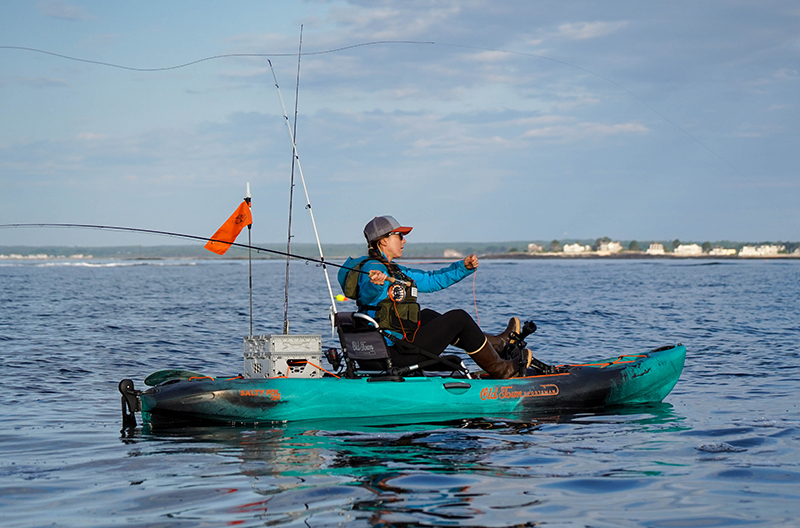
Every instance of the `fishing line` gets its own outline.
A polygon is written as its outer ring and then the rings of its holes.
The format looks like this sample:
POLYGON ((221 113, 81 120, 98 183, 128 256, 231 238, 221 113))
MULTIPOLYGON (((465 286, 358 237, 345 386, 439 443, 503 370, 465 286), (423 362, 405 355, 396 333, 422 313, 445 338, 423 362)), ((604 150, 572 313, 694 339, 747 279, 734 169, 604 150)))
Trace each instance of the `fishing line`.
POLYGON ((228 58, 253 57, 270 57, 309 56, 330 54, 363 47, 393 44, 426 45, 495 52, 539 59, 548 61, 578 70, 603 80, 623 91, 715 157, 752 184, 756 184, 735 166, 672 120, 627 88, 610 78, 586 68, 561 60, 543 55, 527 52, 430 41, 396 40, 383 40, 355 44, 331 49, 294 54, 290 53, 237 53, 214 55, 177 65, 157 68, 140 68, 75 57, 40 49, 27 47, 2 45, 0 49, 18 50, 44 54, 64 59, 138 72, 154 72, 174 70, 198 64, 203 62, 228 58))
POLYGON ((724 158, 658 110, 627 88, 608 77, 583 67, 561 60, 543 55, 528 52, 428 41, 420 41, 402 40, 392 41, 373 41, 319 51, 305 52, 297 54, 287 53, 240 53, 222 54, 203 58, 178 65, 156 68, 140 68, 93 60, 74 57, 40 49, 17 46, 0 46, 1 49, 19 50, 44 54, 75 61, 133 71, 144 72, 154 72, 174 70, 209 61, 227 58, 248 57, 276 57, 321 55, 335 53, 363 47, 393 44, 427 45, 503 53, 545 60, 575 69, 604 80, 623 91, 718 159, 741 176, 754 184, 746 175, 724 158))
MULTIPOLYGON (((298 56, 293 53, 235 53, 215 55, 177 65, 157 68, 143 68, 133 67, 112 63, 75 57, 36 48, 17 46, 0 45, 0 49, 18 50, 44 54, 68 60, 139 72, 154 72, 174 70, 209 61, 228 58, 255 57, 281 57, 298 56)), ((386 40, 361 43, 332 49, 302 53, 303 56, 321 55, 339 52, 362 47, 391 44, 424 44, 433 45, 435 42, 415 41, 392 41, 386 40)))
POLYGON ((174 70, 209 61, 228 58, 309 56, 330 54, 365 47, 396 44, 421 45, 434 45, 444 47, 489 51, 539 59, 548 61, 578 70, 603 80, 623 91, 705 150, 753 186, 760 189, 765 198, 797 229, 797 225, 761 188, 757 183, 715 151, 630 90, 612 79, 589 69, 555 58, 533 53, 502 49, 429 41, 397 40, 382 40, 361 43, 324 50, 307 52, 296 55, 292 53, 235 53, 215 55, 177 65, 157 68, 138 68, 113 63, 70 56, 46 50, 20 46, 0 45, 0 49, 23 51, 44 54, 68 60, 139 72, 154 72, 174 70))
POLYGON ((476 284, 477 268, 475 268, 475 272, 473 274, 472 288, 474 305, 475 309, 476 319, 477 324, 480 326, 480 320, 478 311, 476 291, 476 284))

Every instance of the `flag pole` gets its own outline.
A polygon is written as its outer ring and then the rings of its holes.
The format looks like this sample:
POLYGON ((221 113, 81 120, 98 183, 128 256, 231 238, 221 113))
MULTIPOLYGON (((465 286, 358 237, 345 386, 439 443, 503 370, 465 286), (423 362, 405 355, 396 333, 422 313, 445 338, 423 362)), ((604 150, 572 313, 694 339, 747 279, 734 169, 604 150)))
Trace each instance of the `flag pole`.
MULTIPOLYGON (((250 330, 249 335, 253 336, 253 292, 252 269, 252 248, 250 247, 248 249, 249 286, 249 316, 250 330)), ((245 201, 248 205, 248 208, 251 204, 251 196, 249 182, 247 182, 245 201)), ((248 226, 248 246, 252 247, 251 238, 252 221, 248 226)))

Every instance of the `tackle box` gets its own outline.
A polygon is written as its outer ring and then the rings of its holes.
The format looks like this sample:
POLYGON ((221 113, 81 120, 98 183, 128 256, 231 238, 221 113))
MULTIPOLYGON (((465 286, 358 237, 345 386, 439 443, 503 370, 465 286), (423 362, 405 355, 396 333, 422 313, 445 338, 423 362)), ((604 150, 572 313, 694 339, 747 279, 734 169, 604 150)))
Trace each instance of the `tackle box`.
POLYGON ((323 372, 320 368, 322 364, 321 335, 291 335, 280 334, 276 335, 257 335, 244 337, 244 378, 265 378, 286 376, 292 378, 317 378, 322 377, 323 372))

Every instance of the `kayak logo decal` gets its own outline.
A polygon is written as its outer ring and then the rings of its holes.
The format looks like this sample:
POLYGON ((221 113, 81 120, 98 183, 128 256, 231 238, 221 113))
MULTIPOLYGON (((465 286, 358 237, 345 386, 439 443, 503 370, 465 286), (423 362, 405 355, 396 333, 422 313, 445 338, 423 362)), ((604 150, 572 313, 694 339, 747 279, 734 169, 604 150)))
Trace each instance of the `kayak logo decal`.
POLYGON ((368 341, 353 341, 352 346, 353 350, 359 352, 364 352, 375 353, 375 347, 368 341))
POLYGON ((559 394, 559 389, 557 385, 553 384, 543 384, 538 389, 524 390, 513 390, 512 386, 494 387, 486 387, 481 390, 480 397, 483 400, 519 399, 532 397, 555 396, 559 394))
POLYGON ((268 398, 273 401, 277 401, 281 400, 281 396, 279 391, 274 389, 251 389, 247 390, 240 390, 240 396, 245 397, 247 396, 252 397, 261 397, 268 398))

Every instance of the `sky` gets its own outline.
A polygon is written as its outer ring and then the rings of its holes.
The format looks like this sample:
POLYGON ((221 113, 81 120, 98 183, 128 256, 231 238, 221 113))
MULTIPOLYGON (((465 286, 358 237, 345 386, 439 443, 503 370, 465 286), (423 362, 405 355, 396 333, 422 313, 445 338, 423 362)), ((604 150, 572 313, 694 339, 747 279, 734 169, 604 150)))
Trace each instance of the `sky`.
MULTIPOLYGON (((796 1, 728 0, 649 2, 620 0, 609 2, 519 0, 245 1, 230 2, 178 1, 3 0, 0 4, 0 223, 70 223, 120 226, 210 236, 240 204, 249 183, 253 197, 253 241, 274 243, 287 240, 292 150, 281 98, 291 125, 298 91, 296 140, 300 166, 322 243, 360 243, 364 226, 373 216, 389 214, 414 228, 408 242, 466 242, 585 239, 719 241, 798 241, 800 235, 800 5, 796 1), (302 54, 297 81, 301 28, 302 54)), ((0 245, 175 245, 177 239, 96 230, 1 228, 0 245)), ((299 172, 295 167, 292 224, 295 242, 311 242, 315 239, 299 172)))

